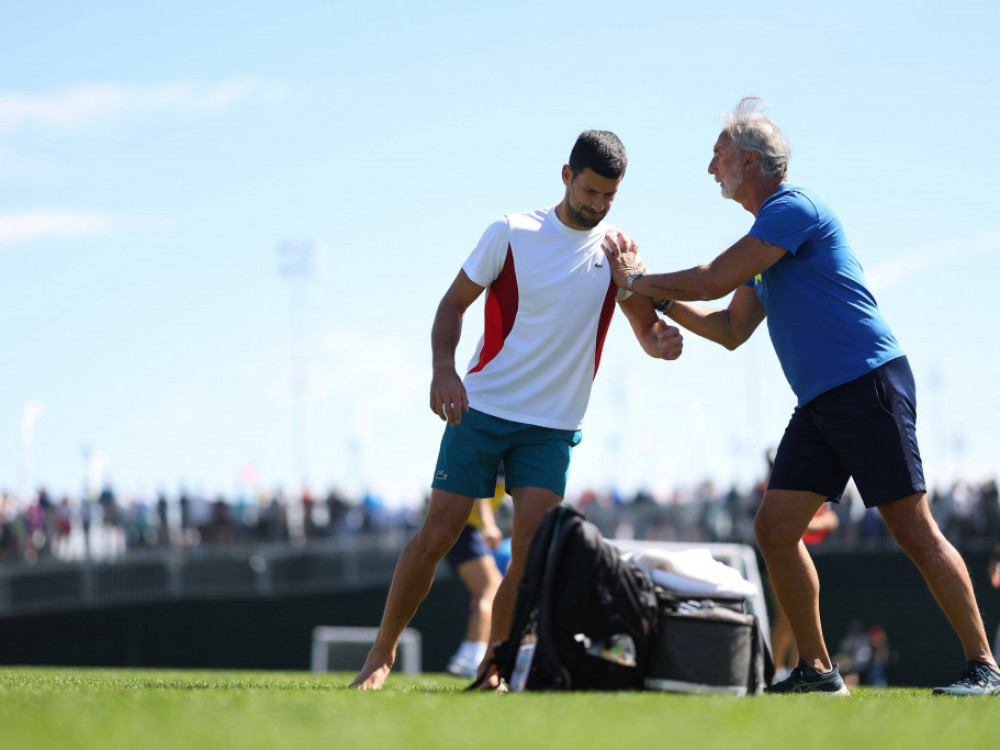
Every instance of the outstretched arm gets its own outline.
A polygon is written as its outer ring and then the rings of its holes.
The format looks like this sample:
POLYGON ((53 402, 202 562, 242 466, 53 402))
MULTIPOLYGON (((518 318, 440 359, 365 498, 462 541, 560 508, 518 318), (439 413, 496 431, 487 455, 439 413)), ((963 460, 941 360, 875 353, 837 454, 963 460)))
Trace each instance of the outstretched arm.
POLYGON ((730 350, 736 349, 749 338, 766 316, 766 311, 753 288, 744 285, 737 289, 726 309, 711 308, 686 302, 675 302, 667 312, 668 317, 679 325, 696 334, 720 344, 730 350))
POLYGON ((683 271, 661 274, 646 274, 638 255, 637 244, 621 233, 607 235, 602 246, 610 262, 614 282, 625 289, 629 276, 633 277, 632 292, 658 300, 667 299, 675 301, 666 313, 674 322, 703 337, 714 341, 732 350, 744 343, 765 317, 766 311, 752 288, 745 286, 745 282, 775 264, 788 252, 784 249, 748 234, 708 264, 683 271), (720 309, 691 305, 687 301, 716 299, 735 291, 727 309, 720 309))
POLYGON ((460 270, 453 283, 440 302, 435 317, 431 335, 433 372, 430 393, 430 409, 443 420, 453 425, 461 422, 462 413, 469 410, 468 399, 463 383, 455 368, 455 353, 460 339, 464 313, 483 291, 483 287, 471 281, 464 271, 460 270))
POLYGON ((675 326, 670 326, 657 315, 651 299, 638 295, 632 295, 627 299, 619 302, 622 310, 626 316, 637 339, 646 353, 655 358, 671 360, 677 359, 682 354, 683 340, 679 330, 675 326))
MULTIPOLYGON (((633 281, 632 291, 658 300, 662 298, 685 301, 718 299, 732 292, 745 282, 775 264, 787 253, 786 249, 747 234, 708 264, 677 272, 657 274, 644 274, 633 281)), ((614 281, 621 288, 626 288, 628 276, 642 270, 639 264, 637 244, 621 233, 606 235, 603 246, 609 260, 614 281)))

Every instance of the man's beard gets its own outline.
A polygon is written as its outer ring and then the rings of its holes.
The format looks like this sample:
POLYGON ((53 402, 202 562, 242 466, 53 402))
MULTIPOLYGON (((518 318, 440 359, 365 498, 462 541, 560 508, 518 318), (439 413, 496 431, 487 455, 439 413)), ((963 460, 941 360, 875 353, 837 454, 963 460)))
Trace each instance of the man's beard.
POLYGON ((726 174, 721 181, 721 188, 722 196, 727 199, 731 199, 742 183, 744 178, 742 166, 739 162, 734 162, 730 169, 726 174))
POLYGON ((567 211, 575 224, 586 229, 592 229, 598 225, 607 214, 607 210, 599 215, 589 212, 585 214, 581 209, 577 209, 571 202, 567 201, 567 211))

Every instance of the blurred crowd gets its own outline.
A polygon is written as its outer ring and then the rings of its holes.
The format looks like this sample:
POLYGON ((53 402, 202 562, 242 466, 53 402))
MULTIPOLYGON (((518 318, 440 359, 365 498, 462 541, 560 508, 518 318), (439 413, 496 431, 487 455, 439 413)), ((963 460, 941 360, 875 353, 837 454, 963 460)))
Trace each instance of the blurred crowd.
MULTIPOLYGON (((388 507, 375 494, 349 498, 335 488, 320 496, 308 492, 292 495, 282 490, 230 497, 183 491, 174 496, 120 496, 110 487, 89 499, 70 495, 53 497, 43 488, 26 498, 0 490, 0 562, 58 559, 115 558, 141 549, 253 543, 302 543, 344 535, 395 529, 416 530, 424 511, 419 501, 409 508, 388 507)), ((753 543, 753 519, 762 496, 762 487, 720 489, 707 482, 658 497, 642 490, 634 495, 587 491, 567 499, 593 519, 607 537, 634 539, 753 543)), ((979 484, 958 482, 945 489, 935 489, 930 496, 932 511, 943 531, 953 543, 994 542, 1000 534, 1000 501, 995 480, 979 484)), ((813 550, 893 548, 878 512, 866 510, 850 487, 842 502, 833 506, 840 520, 838 529, 813 550)), ((509 523, 509 505, 501 508, 498 517, 501 527, 509 523)))
MULTIPOLYGON (((614 537, 669 541, 737 542, 754 544, 753 522, 766 485, 742 492, 735 488, 722 491, 709 481, 696 487, 679 489, 667 498, 657 498, 643 491, 626 500, 615 494, 601 496, 591 492, 584 493, 574 501, 600 526, 605 535, 614 537)), ((989 480, 981 483, 957 482, 946 488, 932 490, 929 495, 932 513, 944 534, 956 545, 982 541, 992 544, 1000 534, 1000 501, 996 480, 989 480)), ((830 504, 839 521, 837 529, 811 550, 855 549, 896 549, 878 511, 865 507, 851 482, 841 502, 830 504)))
POLYGON ((376 533, 389 529, 415 529, 420 523, 420 510, 389 510, 376 495, 348 499, 335 489, 320 498, 309 492, 291 497, 283 490, 230 497, 183 491, 172 497, 163 492, 153 497, 138 495, 120 498, 110 486, 90 500, 70 495, 54 498, 43 487, 25 502, 9 492, 0 491, 0 562, 20 561, 35 562, 48 558, 68 560, 92 558, 101 559, 116 558, 135 551, 159 548, 187 548, 209 545, 261 543, 294 543, 356 533, 376 533))

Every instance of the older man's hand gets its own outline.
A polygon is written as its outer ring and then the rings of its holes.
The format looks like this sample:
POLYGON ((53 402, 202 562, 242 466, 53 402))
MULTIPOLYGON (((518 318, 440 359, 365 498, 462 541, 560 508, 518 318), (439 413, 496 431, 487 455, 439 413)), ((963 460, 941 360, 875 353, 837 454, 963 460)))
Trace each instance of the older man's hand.
POLYGON ((644 272, 645 268, 638 255, 638 247, 636 242, 627 237, 623 233, 607 233, 602 243, 602 248, 610 263, 610 268, 614 282, 619 288, 626 288, 628 275, 641 271, 644 272))

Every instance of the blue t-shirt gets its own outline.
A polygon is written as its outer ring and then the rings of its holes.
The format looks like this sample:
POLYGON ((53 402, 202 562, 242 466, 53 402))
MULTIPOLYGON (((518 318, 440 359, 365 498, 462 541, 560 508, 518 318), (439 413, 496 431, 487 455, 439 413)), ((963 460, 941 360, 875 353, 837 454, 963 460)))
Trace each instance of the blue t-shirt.
POLYGON ((840 221, 825 202, 810 190, 783 184, 761 207, 749 234, 789 251, 782 259, 750 281, 766 310, 770 336, 784 373, 801 406, 822 393, 859 377, 887 362, 903 355, 903 351, 879 310, 873 296, 866 286, 862 269, 850 245, 840 221))

